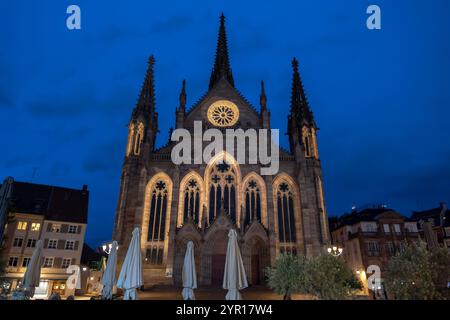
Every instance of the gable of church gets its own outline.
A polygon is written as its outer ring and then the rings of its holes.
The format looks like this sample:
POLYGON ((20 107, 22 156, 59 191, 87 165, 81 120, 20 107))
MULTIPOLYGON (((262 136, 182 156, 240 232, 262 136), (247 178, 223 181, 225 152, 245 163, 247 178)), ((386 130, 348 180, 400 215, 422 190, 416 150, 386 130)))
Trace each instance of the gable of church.
POLYGON ((247 128, 256 128, 260 127, 260 117, 258 111, 234 88, 223 78, 219 83, 208 92, 198 103, 193 106, 186 116, 185 124, 185 128, 189 128, 193 127, 194 121, 201 121, 204 123, 204 127, 213 127, 215 126, 208 121, 208 108, 215 102, 221 100, 229 101, 236 105, 239 110, 239 118, 237 122, 233 127, 246 129, 247 128))

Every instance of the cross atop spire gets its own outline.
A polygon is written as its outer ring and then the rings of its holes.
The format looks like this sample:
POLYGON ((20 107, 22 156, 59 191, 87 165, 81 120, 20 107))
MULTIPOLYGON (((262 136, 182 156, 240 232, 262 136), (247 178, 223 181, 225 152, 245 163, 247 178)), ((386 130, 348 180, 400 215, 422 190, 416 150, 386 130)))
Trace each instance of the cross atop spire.
POLYGON ((137 104, 133 111, 132 117, 136 118, 141 115, 146 119, 148 119, 150 114, 155 111, 155 103, 154 80, 154 73, 153 66, 154 68, 155 59, 153 55, 151 55, 148 60, 148 67, 144 81, 141 90, 137 104))
POLYGON ((291 116, 293 116, 298 124, 305 122, 308 124, 314 124, 313 115, 310 109, 299 72, 299 65, 298 60, 294 57, 292 61, 293 73, 292 91, 291 98, 291 116))
POLYGON ((217 45, 216 52, 215 61, 212 73, 210 78, 209 89, 213 87, 218 83, 221 78, 225 78, 234 88, 234 81, 230 65, 227 45, 227 41, 225 27, 225 17, 223 13, 220 17, 220 24, 217 45))

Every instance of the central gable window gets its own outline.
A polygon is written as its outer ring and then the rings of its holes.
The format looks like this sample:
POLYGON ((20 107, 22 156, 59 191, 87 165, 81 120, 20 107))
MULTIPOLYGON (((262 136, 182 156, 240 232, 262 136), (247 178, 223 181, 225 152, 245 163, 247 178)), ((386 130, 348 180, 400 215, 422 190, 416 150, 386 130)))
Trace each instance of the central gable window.
POLYGON ((207 115, 209 122, 215 126, 222 127, 228 127, 232 126, 236 124, 239 118, 239 110, 237 106, 233 103, 227 100, 220 100, 215 102, 208 108, 207 115))
POLYGON ((225 213, 229 215, 234 222, 236 218, 236 174, 234 169, 230 164, 225 161, 222 161, 217 163, 211 173, 209 192, 209 224, 211 225, 214 220, 220 213, 222 205, 225 213))

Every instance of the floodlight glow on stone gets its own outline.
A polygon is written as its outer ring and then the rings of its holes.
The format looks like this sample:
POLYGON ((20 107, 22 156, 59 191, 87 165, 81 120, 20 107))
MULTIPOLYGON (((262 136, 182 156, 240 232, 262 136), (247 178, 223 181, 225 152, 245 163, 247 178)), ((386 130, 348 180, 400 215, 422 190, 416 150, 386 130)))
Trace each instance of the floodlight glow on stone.
POLYGON ((208 109, 207 113, 208 119, 213 125, 221 127, 227 127, 232 126, 238 122, 239 116, 239 110, 237 106, 233 103, 229 101, 225 100, 220 100, 213 103, 208 109))

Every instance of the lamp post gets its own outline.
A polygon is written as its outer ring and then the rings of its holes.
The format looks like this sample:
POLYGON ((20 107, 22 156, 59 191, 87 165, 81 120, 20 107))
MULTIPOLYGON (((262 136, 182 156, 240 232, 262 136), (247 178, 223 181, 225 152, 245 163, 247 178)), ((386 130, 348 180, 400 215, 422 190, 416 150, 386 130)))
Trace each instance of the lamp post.
POLYGON ((328 247, 327 250, 328 253, 336 257, 340 256, 342 254, 343 250, 343 248, 342 247, 332 246, 330 247, 328 247))
MULTIPOLYGON (((103 244, 102 248, 104 252, 108 255, 110 254, 112 247, 112 243, 106 243, 108 244, 103 244)), ((117 249, 120 247, 118 246, 115 248, 117 249)))

